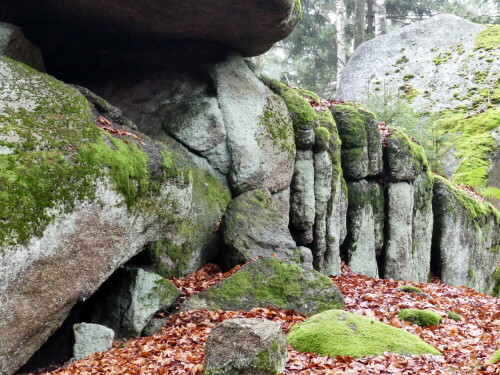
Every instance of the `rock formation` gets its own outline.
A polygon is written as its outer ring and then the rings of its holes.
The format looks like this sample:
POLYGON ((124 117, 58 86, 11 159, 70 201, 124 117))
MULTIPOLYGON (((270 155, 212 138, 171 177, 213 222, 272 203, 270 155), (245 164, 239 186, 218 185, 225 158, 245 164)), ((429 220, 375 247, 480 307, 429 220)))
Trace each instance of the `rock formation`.
POLYGON ((487 26, 475 24, 455 16, 443 14, 399 29, 364 43, 356 50, 343 71, 340 81, 338 95, 341 100, 352 100, 360 102, 368 102, 380 97, 400 96, 405 99, 415 111, 422 113, 422 121, 428 121, 430 115, 434 114, 435 131, 447 132, 454 142, 445 145, 447 151, 441 161, 442 173, 459 183, 473 187, 481 192, 500 208, 499 128, 500 124, 500 93, 498 77, 500 73, 500 27, 496 25, 487 26))
MULTIPOLYGON (((175 11, 150 0, 127 16, 128 2, 95 31, 118 27, 103 39, 89 44, 89 50, 75 48, 57 63, 55 51, 67 44, 72 28, 87 20, 98 21, 117 8, 112 0, 98 5, 76 1, 69 5, 59 0, 39 13, 38 23, 29 24, 42 2, 9 1, 0 4, 0 21, 18 20, 31 37, 36 24, 48 28, 35 40, 46 56, 48 72, 62 78, 76 69, 72 86, 5 56, 0 56, 0 293, 0 373, 10 375, 19 368, 63 322, 76 302, 87 300, 122 264, 141 258, 142 266, 165 277, 184 275, 213 260, 228 267, 258 256, 269 256, 248 264, 220 284, 188 300, 183 308, 244 308, 266 305, 295 309, 308 314, 342 306, 342 296, 325 275, 340 273, 341 255, 354 271, 371 276, 427 281, 431 269, 446 282, 474 287, 485 293, 499 293, 499 237, 500 215, 490 204, 471 199, 451 183, 432 176, 423 149, 396 127, 383 139, 374 116, 357 104, 347 103, 322 106, 314 93, 289 87, 261 76, 258 70, 241 56, 264 50, 292 29, 298 13, 297 1, 250 2, 234 9, 221 0, 210 9, 212 20, 234 11, 235 20, 246 18, 239 31, 255 30, 255 34, 230 34, 230 28, 218 31, 183 17, 193 11, 200 17, 200 4, 176 4, 175 11), (166 49, 166 57, 176 53, 172 43, 185 48, 181 57, 194 56, 189 64, 159 58, 154 64, 137 50, 133 62, 125 57, 128 48, 121 48, 128 33, 118 34, 127 18, 134 38, 129 47, 142 46, 149 53, 166 49), (177 17, 187 35, 179 35, 155 21, 145 25, 141 20, 155 12, 177 17), (90 57, 93 50, 103 62, 121 61, 114 70, 96 64, 93 72, 86 59, 77 62, 80 53, 90 57), (66 9, 76 23, 62 22, 59 30, 46 21, 66 9), (199 43, 218 43, 223 48, 207 58, 199 43), (469 246, 458 249, 452 233, 462 233, 469 246), (458 266, 449 251, 457 251, 465 263, 458 266), (116 41, 108 56, 104 44, 116 41)), ((39 52, 22 37, 20 47, 0 50, 26 62, 38 61, 39 52)), ((152 310, 125 313, 137 325, 125 335, 138 335, 154 309, 164 305, 158 298, 152 310)), ((121 291, 136 299, 155 286, 133 282, 121 291)), ((81 43, 94 35, 85 26, 81 43)), ((19 29, 2 25, 8 36, 19 29)), ((130 279, 142 280, 143 270, 130 279)))

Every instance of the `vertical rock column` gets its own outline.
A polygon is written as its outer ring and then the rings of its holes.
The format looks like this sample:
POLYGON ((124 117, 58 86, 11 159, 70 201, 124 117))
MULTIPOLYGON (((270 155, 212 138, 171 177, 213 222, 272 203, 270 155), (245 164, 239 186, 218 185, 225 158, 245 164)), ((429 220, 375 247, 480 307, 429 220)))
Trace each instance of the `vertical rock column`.
POLYGON ((290 208, 290 228, 298 245, 303 246, 302 250, 310 249, 313 257, 314 269, 326 274, 340 274, 340 264, 339 247, 345 237, 346 191, 340 161, 340 142, 335 122, 328 108, 313 108, 308 100, 321 101, 315 94, 304 90, 295 90, 277 82, 267 81, 269 87, 283 98, 287 106, 294 125, 295 141, 297 149, 294 172, 291 185, 290 208))
POLYGON ((378 126, 372 114, 353 104, 348 103, 341 105, 337 105, 332 108, 332 113, 338 128, 339 135, 342 142, 341 154, 342 162, 342 169, 347 182, 348 199, 347 218, 347 235, 344 245, 347 257, 347 263, 353 271, 371 277, 378 277, 377 255, 383 247, 384 236, 384 200, 383 187, 379 180, 374 178, 381 173, 383 164, 382 155, 382 144, 378 126))
POLYGON ((385 149, 385 169, 389 178, 387 187, 386 224, 386 236, 384 266, 384 276, 390 278, 424 282, 428 281, 430 269, 432 232, 433 225, 432 202, 432 192, 433 180, 424 151, 420 146, 408 138, 406 134, 397 129, 391 129, 392 134, 388 137, 385 149))

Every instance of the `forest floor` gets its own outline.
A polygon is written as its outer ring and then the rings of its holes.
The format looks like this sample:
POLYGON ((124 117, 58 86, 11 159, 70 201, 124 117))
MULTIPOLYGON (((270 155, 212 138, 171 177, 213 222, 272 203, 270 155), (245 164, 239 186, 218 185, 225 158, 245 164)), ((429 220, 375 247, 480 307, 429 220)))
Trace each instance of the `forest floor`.
MULTIPOLYGON (((375 279, 357 275, 343 265, 342 275, 331 278, 344 294, 346 311, 368 316, 415 334, 442 352, 442 356, 424 355, 406 356, 388 353, 382 356, 372 356, 359 358, 343 357, 333 358, 298 352, 289 347, 285 374, 313 375, 319 374, 500 374, 500 363, 495 365, 486 362, 500 346, 500 299, 477 293, 472 289, 445 285, 434 279, 432 283, 422 283, 398 281, 390 279, 375 279), (401 321, 396 317, 399 311, 405 308, 432 309, 444 318, 439 326, 422 327, 401 321), (422 289, 423 294, 401 292, 397 287, 402 285, 410 285, 422 289), (446 316, 451 311, 462 317, 458 322, 446 316)), ((280 323, 285 334, 293 324, 306 320, 304 316, 294 312, 269 308, 256 308, 248 312, 240 311, 189 311, 171 315, 161 332, 151 337, 134 339, 123 342, 115 342, 112 349, 99 353, 47 374, 67 375, 74 374, 177 374, 197 375, 202 373, 205 341, 215 325, 226 319, 240 317, 268 319, 280 323)), ((216 266, 207 265, 195 273, 182 278, 172 280, 179 288, 184 297, 194 294, 218 282, 234 272, 222 273, 216 266)))

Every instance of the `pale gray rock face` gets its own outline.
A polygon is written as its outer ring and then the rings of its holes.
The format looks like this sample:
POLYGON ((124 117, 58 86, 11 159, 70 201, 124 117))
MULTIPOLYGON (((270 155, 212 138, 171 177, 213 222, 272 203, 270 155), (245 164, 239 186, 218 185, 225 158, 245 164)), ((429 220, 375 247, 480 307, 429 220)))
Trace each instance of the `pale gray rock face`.
MULTIPOLYGON (((269 306, 280 309, 293 310, 305 315, 313 315, 325 310, 343 308, 343 297, 338 287, 334 285, 330 278, 314 270, 306 269, 298 265, 282 261, 275 257, 271 258, 260 258, 245 265, 235 273, 219 283, 189 298, 182 306, 182 311, 203 309, 216 310, 249 310, 253 308, 269 306)), ((297 256, 301 257, 299 250, 297 256)))
POLYGON ((19 27, 6 23, 0 22, 0 55, 4 55, 12 59, 26 64, 31 67, 40 71, 45 71, 42 55, 40 50, 28 41, 21 31, 19 27))
POLYGON ((347 182, 348 195, 348 201, 347 222, 348 234, 344 245, 347 251, 348 265, 353 271, 366 276, 373 277, 378 277, 378 267, 376 259, 376 243, 375 230, 376 226, 374 212, 374 203, 384 198, 378 196, 379 188, 377 184, 364 180, 347 182))
POLYGON ((435 222, 435 244, 438 256, 437 262, 438 274, 444 283, 458 286, 463 285, 474 288, 480 292, 488 294, 495 293, 498 297, 498 289, 499 282, 498 277, 498 263, 500 259, 500 254, 497 250, 500 243, 500 225, 495 219, 493 214, 479 216, 475 218, 471 217, 471 212, 456 198, 455 194, 461 195, 468 204, 480 204, 471 200, 462 192, 455 192, 439 178, 435 178, 433 206, 435 222))
POLYGON ((80 323, 73 326, 75 341, 73 348, 73 356, 70 362, 82 359, 94 353, 106 350, 111 348, 114 340, 114 334, 113 330, 102 325, 87 323, 80 323))
POLYGON ((346 191, 343 187, 342 176, 338 176, 332 184, 332 195, 328 205, 326 228, 327 232, 326 239, 327 237, 326 249, 324 263, 324 273, 328 275, 340 275, 341 271, 340 254, 340 246, 344 241, 347 233, 346 222, 348 204, 347 201, 346 191))
POLYGON ((275 205, 286 224, 288 226, 289 221, 290 203, 290 188, 286 189, 272 194, 272 199, 275 205))
POLYGON ((296 257, 296 251, 297 247, 290 234, 287 224, 287 216, 283 216, 279 209, 275 205, 271 195, 267 190, 254 190, 243 194, 233 200, 228 206, 222 225, 223 240, 226 247, 223 257, 224 263, 229 267, 249 261, 259 256, 270 256, 274 254, 282 259, 290 259, 296 257))
POLYGON ((314 168, 314 160, 312 151, 297 151, 293 176, 291 187, 290 218, 290 224, 292 228, 304 231, 310 229, 314 225, 315 213, 315 204, 314 183, 315 179, 314 168))
POLYGON ((388 209, 386 222, 387 228, 387 238, 385 258, 385 277, 403 280, 411 280, 413 277, 412 271, 413 267, 412 229, 413 209, 414 193, 412 184, 405 182, 390 183, 388 187, 388 209))
POLYGON ((433 177, 424 172, 419 174, 413 183, 414 193, 413 218, 412 227, 412 247, 413 261, 412 281, 425 282, 429 281, 431 258, 431 253, 433 226, 434 218, 432 208, 433 186, 433 177))
POLYGON ((382 86, 393 93, 398 93, 399 87, 404 84, 410 84, 419 93, 411 104, 413 108, 435 111, 446 107, 467 104, 468 99, 462 101, 453 96, 454 92, 467 92, 467 88, 477 85, 472 78, 465 78, 459 72, 473 77, 475 71, 499 70, 498 64, 492 64, 484 59, 472 59, 468 56, 473 53, 475 38, 485 26, 472 23, 453 15, 443 14, 399 29, 366 42, 357 49, 342 72, 339 86, 338 97, 343 100, 350 100, 364 102, 368 92, 374 93, 375 88, 382 86), (427 90, 430 95, 423 95, 427 90))
POLYGON ((207 340, 205 348, 204 375, 232 375, 236 374, 247 375, 255 374, 264 375, 275 375, 284 371, 285 367, 287 350, 287 342, 286 337, 282 332, 280 324, 264 319, 249 318, 251 319, 228 319, 217 325, 210 334, 207 340))
POLYGON ((166 132, 194 152, 203 156, 210 164, 214 168, 223 174, 227 174, 231 163, 231 159, 227 148, 225 127, 221 112, 216 98, 207 96, 192 96, 186 95, 179 101, 167 101, 160 105, 155 111, 156 116, 160 119, 162 126, 166 132))
POLYGON ((266 188, 272 193, 288 188, 293 174, 293 163, 295 156, 295 146, 292 122, 284 102, 259 80, 240 56, 235 55, 214 67, 212 74, 217 91, 219 105, 226 128, 228 146, 232 159, 232 163, 228 177, 232 191, 237 195, 247 191, 259 188, 266 188))
POLYGON ((150 320, 158 310, 167 308, 174 303, 179 295, 177 288, 169 281, 156 274, 139 269, 127 269, 119 271, 120 275, 114 281, 114 288, 105 296, 101 300, 99 306, 93 313, 92 322, 100 324, 112 328, 118 339, 122 339, 140 336, 141 333, 150 320))

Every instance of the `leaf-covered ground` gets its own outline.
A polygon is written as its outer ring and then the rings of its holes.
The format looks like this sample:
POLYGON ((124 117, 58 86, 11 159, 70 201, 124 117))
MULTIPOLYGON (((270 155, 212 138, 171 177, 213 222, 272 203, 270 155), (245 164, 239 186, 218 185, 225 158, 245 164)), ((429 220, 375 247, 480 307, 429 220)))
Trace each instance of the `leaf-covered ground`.
MULTIPOLYGON (((299 374, 303 375, 324 374, 500 374, 500 364, 492 365, 487 363, 488 358, 500 347, 500 299, 480 294, 471 289, 443 285, 437 280, 430 284, 374 279, 357 275, 344 266, 342 276, 332 277, 345 296, 345 310, 372 317, 420 336, 426 342, 436 347, 442 352, 442 356, 423 355, 411 357, 387 353, 383 356, 357 358, 344 357, 333 358, 301 353, 289 348, 285 374, 299 374), (444 317, 440 326, 424 328, 397 320, 397 313, 404 308, 432 309, 444 317), (425 294, 405 293, 396 288, 402 285, 411 285, 420 288, 425 294), (454 321, 446 316, 451 311, 460 315, 462 320, 454 321)), ((228 318, 245 317, 265 318, 281 323, 285 333, 295 323, 303 321, 305 317, 292 311, 258 308, 248 312, 206 311, 190 311, 170 316, 169 321, 156 336, 115 343, 114 348, 91 356, 51 373, 60 375, 81 374, 201 374, 203 367, 204 344, 210 332, 216 324, 228 318)), ((222 274, 215 266, 209 265, 184 278, 173 280, 185 296, 191 295, 220 281, 235 270, 222 274)))

